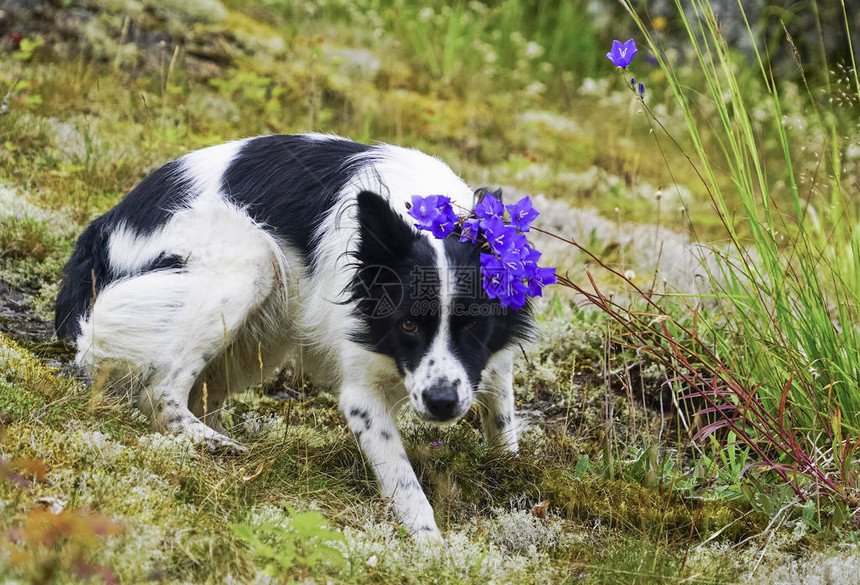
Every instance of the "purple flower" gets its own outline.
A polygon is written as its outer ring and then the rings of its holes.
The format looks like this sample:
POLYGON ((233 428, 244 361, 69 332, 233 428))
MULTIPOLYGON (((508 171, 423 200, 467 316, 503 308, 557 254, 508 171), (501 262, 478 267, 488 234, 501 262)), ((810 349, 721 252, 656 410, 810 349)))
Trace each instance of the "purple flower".
POLYGON ((504 212, 504 207, 500 200, 488 193, 486 193, 480 203, 475 206, 474 212, 477 217, 484 220, 494 217, 501 217, 504 212))
POLYGON ((508 283, 507 272, 498 258, 493 254, 485 254, 481 253, 480 261, 484 278, 483 281, 483 287, 486 292, 488 297, 492 299, 506 296, 508 292, 508 283))
POLYGON ((637 51, 634 39, 631 39, 622 44, 619 40, 613 40, 612 49, 606 56, 615 66, 626 69, 630 64, 637 51))
POLYGON ((551 267, 536 267, 535 271, 527 280, 527 294, 532 297, 537 296, 542 296, 542 287, 558 282, 555 273, 555 268, 551 267))
POLYGON ((504 237, 506 231, 510 226, 504 223, 501 217, 497 216, 491 216, 480 221, 480 227, 483 230, 488 242, 493 250, 496 250, 504 237))
POLYGON ((450 199, 442 195, 414 196, 408 214, 417 221, 415 225, 418 229, 431 231, 437 239, 445 238, 460 224, 459 242, 470 242, 481 245, 479 238, 482 232, 491 253, 480 253, 480 260, 484 290, 489 298, 498 300, 503 307, 519 310, 525 305, 529 297, 541 296, 543 287, 556 282, 555 268, 540 268, 537 263, 541 253, 530 246, 524 232, 529 231, 531 223, 539 214, 534 208, 530 197, 526 196, 515 204, 504 206, 496 195, 485 194, 483 199, 475 208, 473 218, 461 219, 453 210, 450 199), (509 224, 504 220, 506 209, 510 218, 509 224))
POLYGON ((437 208, 439 214, 430 229, 436 238, 442 239, 448 236, 454 229, 459 219, 452 207, 450 201, 447 197, 438 196, 437 203, 442 203, 437 208))
POLYGON ((512 237, 518 233, 516 227, 505 222, 501 215, 494 215, 480 221, 480 227, 492 249, 498 251, 505 247, 512 237))
POLYGON ((638 88, 638 92, 639 96, 644 98, 645 92, 645 88, 644 83, 640 82, 639 81, 638 88))
POLYGON ((413 194, 412 199, 412 206, 407 213, 418 222, 414 226, 420 229, 431 230, 435 221, 439 218, 440 214, 436 204, 436 200, 438 196, 421 197, 413 194))
POLYGON ((480 220, 473 218, 465 221, 463 224, 461 229, 460 242, 470 242, 474 243, 477 242, 480 230, 480 220))
POLYGON ((539 215, 538 211, 534 209, 532 202, 529 196, 525 196, 515 204, 506 206, 511 218, 511 224, 515 226, 522 232, 529 232, 531 222, 539 215))
POLYGON ((442 440, 440 439, 441 440, 432 441, 430 444, 431 447, 438 447, 442 445, 442 440))
POLYGON ((528 288, 526 284, 521 279, 515 278, 510 280, 507 294, 498 298, 503 307, 513 308, 514 310, 518 310, 526 304, 526 296, 528 288))
POLYGON ((502 229, 494 231, 493 234, 487 233, 487 240, 493 250, 498 254, 506 254, 508 258, 511 252, 519 254, 519 249, 527 243, 525 236, 519 233, 515 227, 510 225, 505 225, 502 229))
POLYGON ((531 249, 524 235, 517 233, 515 229, 508 226, 509 230, 506 230, 505 238, 495 250, 504 266, 513 273, 517 275, 523 274, 525 270, 523 259, 531 249))
POLYGON ((452 207, 449 198, 441 195, 433 195, 422 197, 415 195, 412 199, 412 204, 408 212, 411 217, 417 220, 415 227, 424 230, 429 230, 439 239, 446 237, 454 230, 459 219, 452 207))
MULTIPOLYGON (((483 276, 483 286, 489 298, 497 298, 502 306, 518 310, 525 305, 528 290, 528 286, 523 280, 523 272, 522 263, 518 261, 512 262, 510 257, 506 258, 498 257, 494 254, 481 254, 481 260, 483 276)), ((510 248, 506 254, 519 254, 518 250, 510 248)))
POLYGON ((542 254, 542 253, 527 244, 521 252, 521 258, 526 276, 530 276, 534 274, 536 269, 538 268, 537 263, 542 254))

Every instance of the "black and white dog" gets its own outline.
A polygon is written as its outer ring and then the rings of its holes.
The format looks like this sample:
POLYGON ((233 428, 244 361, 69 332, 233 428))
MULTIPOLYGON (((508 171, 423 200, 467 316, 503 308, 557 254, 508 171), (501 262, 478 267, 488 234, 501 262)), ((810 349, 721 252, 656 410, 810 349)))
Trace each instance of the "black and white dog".
POLYGON ((244 451, 217 421, 227 393, 255 385, 292 359, 314 382, 338 387, 340 407, 375 472, 384 496, 392 499, 398 516, 412 533, 439 536, 432 509, 409 462, 393 421, 398 408, 408 399, 421 419, 439 424, 456 420, 476 401, 482 412, 485 438, 517 451, 517 430, 512 389, 513 348, 531 332, 529 307, 514 312, 487 298, 479 283, 479 247, 449 237, 441 241, 415 229, 407 213, 412 195, 447 195, 461 216, 474 208, 475 193, 441 161, 417 151, 386 145, 369 146, 326 134, 257 137, 202 149, 167 164, 147 177, 112 210, 93 221, 80 237, 67 265, 56 308, 56 328, 59 337, 75 339, 78 363, 89 368, 95 382, 125 389, 158 430, 185 434, 215 450, 244 451))

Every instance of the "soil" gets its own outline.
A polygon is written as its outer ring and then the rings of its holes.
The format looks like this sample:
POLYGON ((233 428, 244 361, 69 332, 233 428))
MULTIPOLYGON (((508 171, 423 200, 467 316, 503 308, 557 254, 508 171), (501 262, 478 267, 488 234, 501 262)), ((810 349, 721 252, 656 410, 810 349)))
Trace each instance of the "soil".
POLYGON ((70 343, 56 339, 53 324, 40 320, 33 316, 30 310, 27 294, 0 279, 0 333, 5 334, 42 359, 49 365, 66 371, 77 370, 73 363, 74 353, 74 346, 70 343))

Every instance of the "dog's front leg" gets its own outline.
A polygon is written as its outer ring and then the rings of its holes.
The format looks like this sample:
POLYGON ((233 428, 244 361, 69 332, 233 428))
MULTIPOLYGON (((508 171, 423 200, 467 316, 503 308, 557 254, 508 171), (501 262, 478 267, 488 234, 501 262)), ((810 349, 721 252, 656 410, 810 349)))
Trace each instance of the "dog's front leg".
POLYGON ((345 385, 341 390, 340 407, 375 473, 383 496, 392 500, 396 514, 412 535, 433 540, 441 538, 434 517, 433 510, 419 482, 407 456, 392 416, 384 400, 371 391, 362 387, 345 385))
POLYGON ((490 444, 498 444, 511 453, 518 454, 518 441, 519 427, 515 411, 515 401, 513 391, 513 350, 503 350, 491 357, 487 367, 484 372, 477 397, 482 409, 482 425, 486 441, 490 444))

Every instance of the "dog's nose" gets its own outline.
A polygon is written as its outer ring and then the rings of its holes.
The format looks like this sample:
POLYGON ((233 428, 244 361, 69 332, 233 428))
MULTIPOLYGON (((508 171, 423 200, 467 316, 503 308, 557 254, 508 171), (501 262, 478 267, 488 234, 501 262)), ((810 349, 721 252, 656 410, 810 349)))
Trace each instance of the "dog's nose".
POLYGON ((457 406, 459 402, 457 392, 455 387, 446 385, 425 390, 421 395, 427 408, 434 418, 440 422, 450 420, 454 415, 457 406))

